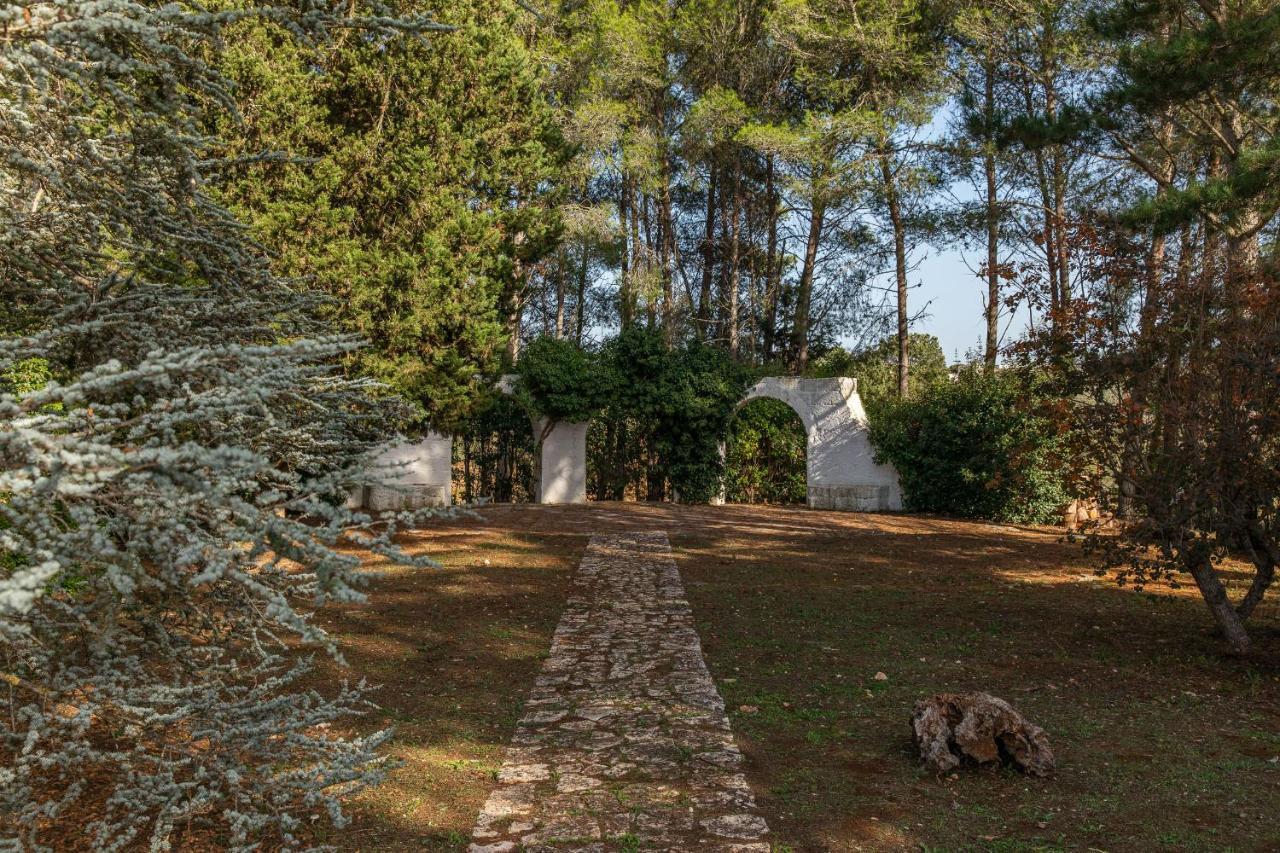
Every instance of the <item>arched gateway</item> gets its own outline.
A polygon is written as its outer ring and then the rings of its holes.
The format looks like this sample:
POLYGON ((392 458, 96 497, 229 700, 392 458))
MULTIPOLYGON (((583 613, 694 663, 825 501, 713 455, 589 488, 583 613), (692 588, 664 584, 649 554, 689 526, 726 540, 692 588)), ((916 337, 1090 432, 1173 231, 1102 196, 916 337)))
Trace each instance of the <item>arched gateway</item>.
MULTIPOLYGON (((807 433, 807 505, 817 508, 869 511, 901 510, 901 492, 896 471, 890 466, 876 463, 868 435, 867 417, 857 391, 857 380, 850 378, 813 379, 769 376, 750 388, 738 407, 756 398, 774 398, 790 406, 799 416, 807 433)), ((373 488, 352 500, 377 510, 450 503, 451 437, 431 435, 419 443, 392 448, 384 462, 403 464, 397 489, 373 488)), ((536 481, 536 501, 549 504, 586 502, 586 445, 587 423, 562 422, 533 417, 533 432, 541 446, 536 481)), ((497 387, 510 394, 515 376, 504 376, 497 387)))
MULTIPOLYGON (((807 435, 807 502, 810 507, 866 511, 901 510, 901 492, 896 471, 890 466, 876 463, 868 435, 867 417, 857 391, 857 380, 850 378, 813 379, 769 376, 750 388, 739 406, 762 396, 779 400, 797 411, 807 435)), ((586 423, 554 422, 534 418, 534 436, 542 436, 538 481, 539 503, 586 503, 586 423)), ((510 380, 504 377, 503 390, 510 391, 510 380)))
POLYGON ((819 379, 787 377, 767 377, 750 388, 739 407, 756 398, 772 398, 785 403, 797 413, 803 423, 807 436, 806 476, 808 505, 817 508, 869 511, 901 510, 901 492, 896 471, 890 466, 876 463, 868 434, 868 421, 858 393, 856 379, 844 377, 819 379))

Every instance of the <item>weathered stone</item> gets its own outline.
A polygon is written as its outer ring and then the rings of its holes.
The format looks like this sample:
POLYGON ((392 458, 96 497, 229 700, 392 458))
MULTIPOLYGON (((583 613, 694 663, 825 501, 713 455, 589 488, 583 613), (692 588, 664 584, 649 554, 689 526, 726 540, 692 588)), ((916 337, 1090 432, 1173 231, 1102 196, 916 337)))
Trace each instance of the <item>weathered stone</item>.
POLYGON ((769 830, 738 767, 742 757, 732 739, 722 701, 707 670, 691 613, 664 533, 594 537, 583 558, 543 670, 518 726, 498 781, 476 823, 473 848, 541 850, 580 851, 616 848, 609 840, 624 835, 635 836, 643 849, 750 851, 769 830))
POLYGON ((876 462, 869 438, 867 417, 858 393, 856 378, 811 379, 791 377, 770 377, 762 380, 749 390, 743 402, 762 397, 780 400, 796 411, 804 425, 807 438, 807 497, 809 507, 861 511, 899 510, 902 506, 902 496, 897 474, 892 466, 876 462))
POLYGON ((544 436, 537 465, 536 502, 547 504, 577 504, 586 502, 586 434, 589 423, 550 421, 544 418, 533 418, 534 437, 544 436))
POLYGON ((539 781, 549 778, 550 774, 546 764, 515 765, 507 764, 500 770, 498 781, 505 783, 517 783, 539 781))
POLYGON ((375 462, 379 476, 385 484, 365 487, 358 499, 354 494, 349 504, 360 505, 374 511, 414 509, 430 506, 448 506, 451 500, 452 456, 452 437, 430 432, 426 437, 417 442, 394 445, 383 452, 375 462))
POLYGON ((978 764, 1006 764, 1033 775, 1044 776, 1054 768, 1054 757, 1046 733, 1038 726, 1027 720, 1005 701, 985 693, 976 692, 963 694, 945 693, 917 702, 913 709, 911 724, 914 742, 926 766, 940 773, 948 772, 966 761, 978 764))
POLYGON ((767 827, 763 819, 756 815, 750 814, 735 814, 722 816, 702 821, 701 824, 706 830, 714 835, 736 839, 753 840, 758 838, 768 832, 767 827))

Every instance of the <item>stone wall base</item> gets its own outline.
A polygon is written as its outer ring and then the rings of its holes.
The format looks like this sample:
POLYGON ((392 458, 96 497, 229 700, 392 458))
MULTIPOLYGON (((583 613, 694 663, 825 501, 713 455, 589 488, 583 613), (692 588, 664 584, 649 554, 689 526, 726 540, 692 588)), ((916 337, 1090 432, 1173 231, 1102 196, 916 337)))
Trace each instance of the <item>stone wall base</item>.
POLYGON ((894 488, 886 484, 872 485, 812 485, 808 487, 807 494, 808 505, 813 508, 871 512, 901 510, 901 501, 894 488))
POLYGON ((374 511, 397 511, 449 505, 448 486, 440 485, 414 484, 392 488, 384 486, 369 486, 366 491, 364 505, 368 509, 374 511))

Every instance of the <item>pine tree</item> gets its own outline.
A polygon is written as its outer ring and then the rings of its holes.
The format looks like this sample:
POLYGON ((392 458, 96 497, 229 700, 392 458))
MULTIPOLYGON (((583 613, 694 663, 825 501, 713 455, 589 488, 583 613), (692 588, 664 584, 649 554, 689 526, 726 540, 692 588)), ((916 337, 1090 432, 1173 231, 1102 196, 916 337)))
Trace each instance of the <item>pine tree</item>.
POLYGON ((1037 130, 1049 138, 1107 146, 1117 162, 1124 162, 1142 197, 1113 192, 1108 206, 1093 215, 1083 236, 1090 253, 1085 289, 1061 316, 1061 325, 1037 341, 1042 363, 1050 366, 1083 438, 1087 486, 1127 519, 1118 536, 1096 536, 1090 541, 1120 578, 1139 584, 1191 575, 1224 637, 1240 653, 1253 645, 1246 624, 1274 582, 1280 551, 1280 291, 1277 281, 1275 228, 1280 215, 1276 51, 1280 4, 1262 2, 1116 2, 1095 11, 1089 22, 1106 47, 1105 85, 1091 94, 1087 110, 1042 122, 1037 130), (1232 550, 1248 559, 1254 569, 1245 594, 1232 601, 1218 562, 1232 550))

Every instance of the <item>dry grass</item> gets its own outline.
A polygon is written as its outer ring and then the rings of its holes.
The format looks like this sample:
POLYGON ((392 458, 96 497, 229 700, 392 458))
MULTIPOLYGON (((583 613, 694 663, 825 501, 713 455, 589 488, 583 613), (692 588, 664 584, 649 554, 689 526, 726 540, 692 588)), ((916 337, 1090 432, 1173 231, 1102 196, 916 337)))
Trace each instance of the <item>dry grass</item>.
POLYGON ((461 519, 418 532, 403 543, 439 558, 442 570, 391 569, 374 586, 370 604, 324 615, 346 645, 352 668, 381 684, 382 716, 366 724, 397 726, 394 753, 405 762, 386 784, 355 802, 353 826, 326 840, 348 850, 462 850, 563 606, 566 584, 590 533, 622 528, 667 530, 671 538, 711 667, 749 762, 748 773, 781 850, 1280 850, 1280 677, 1268 660, 1280 660, 1280 599, 1267 602, 1255 618, 1261 661, 1227 659, 1193 590, 1134 593, 1097 578, 1059 531, 908 516, 874 516, 773 508, 595 504, 585 507, 489 507, 478 521, 461 519), (1050 731, 1060 770, 1046 781, 1004 772, 967 772, 949 780, 921 773, 910 751, 907 720, 913 701, 934 691, 973 689, 1000 694, 1050 731))

